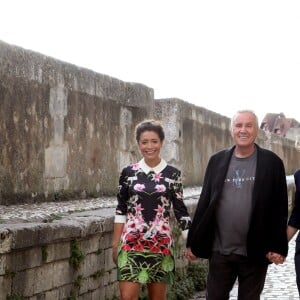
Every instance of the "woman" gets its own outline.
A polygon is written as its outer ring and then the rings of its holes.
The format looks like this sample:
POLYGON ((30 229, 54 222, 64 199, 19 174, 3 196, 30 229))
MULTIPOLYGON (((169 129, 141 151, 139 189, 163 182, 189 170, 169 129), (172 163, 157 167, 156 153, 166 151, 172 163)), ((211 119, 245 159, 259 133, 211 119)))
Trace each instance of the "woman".
POLYGON ((164 139, 164 132, 160 123, 154 120, 149 120, 136 125, 136 140, 143 159, 137 163, 129 165, 122 170, 119 182, 118 202, 115 219, 113 243, 113 259, 117 266, 121 300, 138 300, 141 283, 147 285, 149 299, 154 300, 166 300, 167 284, 172 284, 174 280, 174 244, 170 224, 170 210, 172 205, 177 222, 185 236, 191 222, 187 209, 183 201, 183 191, 181 179, 181 171, 167 164, 160 156, 160 152, 164 139))

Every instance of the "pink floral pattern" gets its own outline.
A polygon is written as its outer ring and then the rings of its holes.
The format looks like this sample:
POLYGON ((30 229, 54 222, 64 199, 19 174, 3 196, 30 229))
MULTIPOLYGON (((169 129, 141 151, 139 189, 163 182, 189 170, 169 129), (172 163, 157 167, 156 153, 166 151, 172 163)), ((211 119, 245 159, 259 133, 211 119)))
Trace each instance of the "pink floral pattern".
POLYGON ((137 184, 135 185, 134 186, 134 190, 142 192, 140 191, 143 191, 145 189, 145 185, 143 184, 137 184))

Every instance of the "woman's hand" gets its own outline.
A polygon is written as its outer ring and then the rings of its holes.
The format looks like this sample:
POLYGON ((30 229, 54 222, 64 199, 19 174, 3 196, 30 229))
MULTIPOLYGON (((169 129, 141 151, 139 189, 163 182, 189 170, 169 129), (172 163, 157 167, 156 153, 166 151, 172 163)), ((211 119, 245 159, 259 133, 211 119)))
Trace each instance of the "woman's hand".
POLYGON ((117 266, 117 261, 118 255, 117 250, 119 249, 117 247, 113 247, 112 250, 112 257, 113 261, 117 266))

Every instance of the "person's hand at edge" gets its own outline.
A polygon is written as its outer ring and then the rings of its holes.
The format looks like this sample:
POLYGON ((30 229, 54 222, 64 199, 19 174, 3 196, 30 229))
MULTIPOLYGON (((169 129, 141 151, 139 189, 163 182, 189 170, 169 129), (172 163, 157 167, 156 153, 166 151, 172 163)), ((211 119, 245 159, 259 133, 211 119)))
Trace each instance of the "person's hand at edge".
POLYGON ((271 262, 277 264, 275 265, 280 264, 281 264, 285 261, 285 257, 280 254, 273 252, 269 252, 266 254, 266 258, 271 262))
POLYGON ((193 254, 191 250, 191 248, 186 248, 184 251, 184 255, 189 261, 193 261, 199 258, 193 254))

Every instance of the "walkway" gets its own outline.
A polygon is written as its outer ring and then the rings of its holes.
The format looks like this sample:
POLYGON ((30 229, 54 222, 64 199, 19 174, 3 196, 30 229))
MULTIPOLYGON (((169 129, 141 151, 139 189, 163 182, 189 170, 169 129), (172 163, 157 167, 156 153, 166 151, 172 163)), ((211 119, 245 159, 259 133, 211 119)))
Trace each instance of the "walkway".
MULTIPOLYGON (((265 284, 265 287, 261 296, 261 300, 298 300, 299 298, 298 292, 296 284, 294 262, 295 236, 290 242, 289 247, 289 253, 285 263, 281 265, 277 265, 271 264, 269 267, 265 284)), ((230 300, 237 300, 237 283, 232 291, 230 300)), ((191 300, 201 300, 205 299, 204 293, 197 293, 191 300)))

